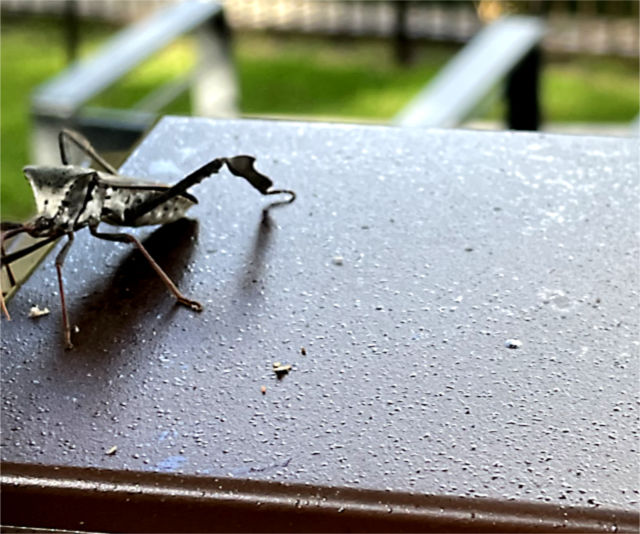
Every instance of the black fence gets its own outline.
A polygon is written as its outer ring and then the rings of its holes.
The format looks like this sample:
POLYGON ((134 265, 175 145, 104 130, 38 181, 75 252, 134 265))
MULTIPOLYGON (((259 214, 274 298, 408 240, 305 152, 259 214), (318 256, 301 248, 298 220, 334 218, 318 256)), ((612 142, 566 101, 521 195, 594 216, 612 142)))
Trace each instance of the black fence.
MULTIPOLYGON (((366 0, 226 0, 222 3, 232 28, 239 30, 251 30, 318 35, 361 36, 386 38, 394 37, 407 46, 409 42, 419 40, 466 42, 486 23, 504 14, 526 14, 544 17, 549 31, 542 47, 553 52, 575 52, 639 57, 639 35, 638 24, 639 2, 634 0, 366 0)), ((110 0, 1 0, 2 12, 36 13, 63 13, 73 9, 79 17, 96 17, 122 22, 130 22, 177 0, 130 0, 126 2, 110 0)))

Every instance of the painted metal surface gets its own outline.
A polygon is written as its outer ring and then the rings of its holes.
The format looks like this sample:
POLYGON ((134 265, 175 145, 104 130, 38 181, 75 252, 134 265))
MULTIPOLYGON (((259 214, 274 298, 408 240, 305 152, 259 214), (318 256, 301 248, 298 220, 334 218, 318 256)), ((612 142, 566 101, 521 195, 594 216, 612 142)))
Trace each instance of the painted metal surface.
POLYGON ((80 232, 64 267, 68 308, 77 323, 76 350, 63 350, 55 270, 49 257, 9 303, 14 320, 2 323, 2 461, 7 462, 239 479, 550 504, 550 506, 637 511, 638 332, 637 141, 621 139, 290 123, 169 118, 162 121, 122 167, 122 173, 171 182, 214 157, 245 152, 257 156, 257 168, 299 195, 294 204, 262 213, 265 201, 243 181, 228 174, 214 176, 193 190, 200 200, 188 219, 154 230, 135 231, 183 292, 205 304, 201 315, 177 307, 141 257, 124 245, 100 242, 80 232), (31 305, 48 306, 53 313, 37 319, 27 318, 31 305), (280 380, 273 371, 274 361, 293 366, 280 380))

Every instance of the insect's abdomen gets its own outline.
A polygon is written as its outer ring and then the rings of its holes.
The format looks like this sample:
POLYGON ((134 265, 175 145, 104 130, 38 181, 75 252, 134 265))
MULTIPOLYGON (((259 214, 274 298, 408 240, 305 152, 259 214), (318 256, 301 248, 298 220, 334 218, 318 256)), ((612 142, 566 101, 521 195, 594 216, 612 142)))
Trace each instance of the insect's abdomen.
POLYGON ((131 221, 126 216, 126 211, 158 195, 159 191, 128 188, 113 188, 109 187, 106 192, 102 213, 101 220, 109 224, 135 226, 167 224, 183 217, 188 209, 196 203, 195 198, 179 195, 170 199, 148 212, 131 221))

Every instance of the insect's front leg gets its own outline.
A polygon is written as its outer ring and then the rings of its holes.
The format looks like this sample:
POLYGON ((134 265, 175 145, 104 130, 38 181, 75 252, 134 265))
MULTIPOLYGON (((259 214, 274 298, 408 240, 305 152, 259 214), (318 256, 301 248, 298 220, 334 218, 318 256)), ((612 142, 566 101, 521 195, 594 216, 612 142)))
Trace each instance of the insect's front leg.
MULTIPOLYGON (((7 222, 3 222, 1 226, 0 245, 0 251, 2 259, 2 265, 6 266, 7 274, 11 287, 16 286, 16 281, 9 263, 5 259, 7 255, 4 245, 5 240, 20 233, 26 232, 27 231, 24 225, 20 223, 7 222)), ((4 300, 2 300, 2 308, 6 313, 6 308, 4 304, 4 300)), ((9 319, 8 313, 7 316, 9 319)))
MULTIPOLYGON (((1 264, 6 268, 7 274, 11 288, 17 284, 9 263, 6 259, 7 255, 4 244, 5 239, 26 231, 25 227, 20 223, 6 222, 2 222, 0 228, 0 250, 1 264)), ((0 310, 5 315, 8 320, 11 320, 4 298, 4 293, 0 287, 0 310)))
MULTIPOLYGON (((4 292, 0 286, 0 309, 2 313, 6 316, 7 320, 11 320, 11 317, 7 308, 4 298, 4 292)), ((16 281, 11 268, 7 263, 6 268, 10 286, 12 287, 16 285, 16 281)), ((6 255, 6 253, 4 245, 4 241, 0 241, 0 254, 3 260, 6 255)))
POLYGON ((66 306, 63 283, 62 272, 62 267, 68 252, 73 242, 74 236, 72 232, 67 234, 68 240, 60 251, 56 257, 55 264, 57 272, 61 305, 62 311, 63 327, 66 349, 72 349, 73 345, 71 341, 71 333, 66 306))
POLYGON ((131 243, 135 245, 158 275, 161 279, 169 291, 172 293, 179 303, 190 308, 195 311, 201 312, 203 307, 199 302, 189 299, 183 295, 171 279, 162 269, 152 257, 139 240, 134 235, 123 233, 108 233, 98 232, 96 224, 89 227, 92 234, 98 238, 116 242, 131 243))

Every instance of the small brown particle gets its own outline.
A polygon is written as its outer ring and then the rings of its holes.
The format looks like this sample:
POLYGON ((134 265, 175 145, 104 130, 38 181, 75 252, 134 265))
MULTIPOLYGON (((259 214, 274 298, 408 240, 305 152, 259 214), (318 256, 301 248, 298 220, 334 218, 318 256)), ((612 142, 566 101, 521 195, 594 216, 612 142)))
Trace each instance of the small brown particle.
POLYGON ((301 349, 301 353, 304 357, 306 354, 306 349, 307 348, 303 347, 301 349))
POLYGON ((261 392, 263 395, 266 394, 267 388, 265 385, 262 385, 261 388, 261 392))
POLYGON ((282 378, 284 375, 288 374, 292 367, 290 364, 283 365, 281 364, 273 369, 276 374, 278 378, 282 378))

